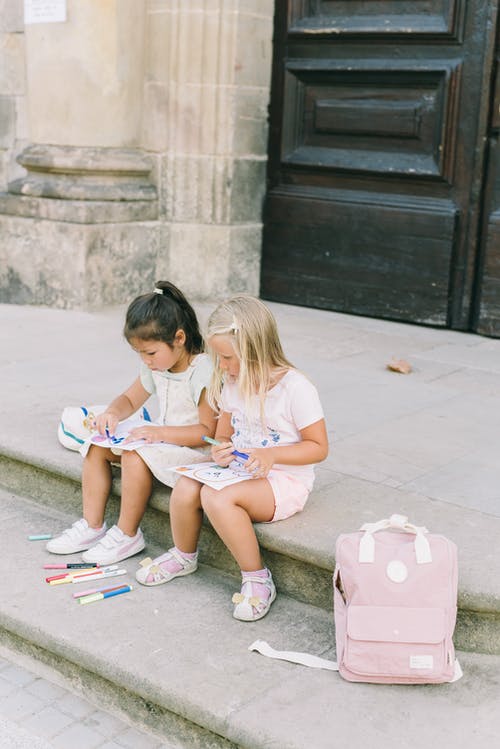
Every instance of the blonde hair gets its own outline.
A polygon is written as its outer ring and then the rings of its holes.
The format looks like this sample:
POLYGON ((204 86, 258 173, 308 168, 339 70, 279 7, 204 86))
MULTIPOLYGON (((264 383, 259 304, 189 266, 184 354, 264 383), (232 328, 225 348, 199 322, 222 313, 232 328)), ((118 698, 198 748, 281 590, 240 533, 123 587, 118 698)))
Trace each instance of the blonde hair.
POLYGON ((208 391, 208 400, 211 406, 217 410, 220 406, 220 398, 224 380, 224 375, 218 363, 217 357, 210 346, 210 339, 217 335, 228 335, 240 363, 240 369, 238 379, 238 387, 248 410, 254 397, 259 396, 261 418, 263 418, 265 397, 267 392, 274 383, 273 378, 280 373, 294 367, 285 356, 281 344, 275 319, 268 307, 258 299, 249 295, 238 295, 222 303, 214 311, 209 318, 206 337, 214 363, 214 371, 208 391))

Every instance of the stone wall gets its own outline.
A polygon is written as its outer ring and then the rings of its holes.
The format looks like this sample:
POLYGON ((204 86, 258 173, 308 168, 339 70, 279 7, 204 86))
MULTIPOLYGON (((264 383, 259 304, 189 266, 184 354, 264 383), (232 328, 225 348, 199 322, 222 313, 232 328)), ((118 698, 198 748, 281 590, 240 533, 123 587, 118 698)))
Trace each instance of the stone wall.
POLYGON ((67 23, 27 26, 23 35, 22 0, 0 0, 1 19, 0 74, 0 191, 0 301, 86 308, 125 302, 133 295, 149 289, 156 278, 169 278, 195 300, 213 300, 240 291, 259 293, 262 205, 264 196, 267 146, 267 113, 271 72, 273 0, 89 0, 67 0, 67 23))
POLYGON ((23 169, 15 162, 15 157, 28 142, 25 88, 24 26, 23 21, 23 0, 0 0, 0 191, 6 190, 9 181, 22 175, 23 169))

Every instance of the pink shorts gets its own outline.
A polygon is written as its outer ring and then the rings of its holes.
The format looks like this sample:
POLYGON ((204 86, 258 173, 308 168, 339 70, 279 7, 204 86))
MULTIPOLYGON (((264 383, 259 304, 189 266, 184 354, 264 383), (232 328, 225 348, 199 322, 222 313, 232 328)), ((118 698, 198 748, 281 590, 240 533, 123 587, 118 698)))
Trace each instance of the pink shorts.
POLYGON ((275 499, 275 512, 271 522, 281 520, 289 517, 303 510, 311 489, 303 482, 294 475, 278 469, 273 469, 267 477, 268 480, 272 487, 275 499))

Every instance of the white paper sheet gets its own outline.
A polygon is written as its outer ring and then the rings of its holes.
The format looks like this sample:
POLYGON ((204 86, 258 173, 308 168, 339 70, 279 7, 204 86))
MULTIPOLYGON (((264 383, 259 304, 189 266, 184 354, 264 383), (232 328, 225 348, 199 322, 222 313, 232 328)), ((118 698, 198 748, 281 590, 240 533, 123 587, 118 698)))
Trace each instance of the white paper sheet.
POLYGON ((181 475, 194 479, 215 489, 219 490, 225 487, 251 478, 251 476, 237 461, 233 461, 229 467, 224 468, 219 466, 213 462, 207 462, 195 464, 173 467, 172 470, 181 475))
POLYGON ((149 443, 144 440, 136 440, 125 444, 124 441, 128 436, 131 430, 138 427, 149 426, 161 426, 153 422, 146 421, 138 416, 133 416, 120 422, 117 427, 114 434, 109 437, 96 433, 90 439, 90 443, 99 446, 107 448, 113 448, 123 450, 134 450, 149 444, 155 443, 149 443))

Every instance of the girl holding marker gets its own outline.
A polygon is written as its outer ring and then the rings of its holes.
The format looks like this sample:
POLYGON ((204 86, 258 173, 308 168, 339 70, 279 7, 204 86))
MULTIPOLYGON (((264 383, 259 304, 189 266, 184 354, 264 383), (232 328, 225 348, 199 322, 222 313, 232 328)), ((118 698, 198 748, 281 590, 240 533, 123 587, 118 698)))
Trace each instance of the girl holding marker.
POLYGON ((248 457, 243 464, 254 480, 244 481, 216 490, 187 477, 181 477, 173 490, 170 503, 170 517, 175 547, 153 561, 145 559, 135 577, 144 585, 157 585, 194 572, 197 567, 197 545, 204 510, 212 525, 239 565, 242 577, 241 591, 233 596, 235 618, 245 621, 257 620, 266 615, 277 593, 270 571, 263 564, 253 523, 282 520, 302 510, 313 485, 315 464, 325 459, 329 450, 323 412, 315 386, 286 359, 281 346, 275 321, 269 309, 260 300, 241 294, 218 306, 209 319, 207 342, 214 360, 214 371, 208 393, 208 402, 219 412, 212 457, 220 466, 228 466, 235 458, 235 451, 248 457))
POLYGON ((203 351, 203 342, 195 312, 180 290, 168 282, 158 282, 154 292, 137 297, 128 307, 124 330, 125 338, 142 359, 141 372, 128 389, 113 400, 103 413, 96 417, 95 426, 100 435, 113 435, 119 422, 135 413, 154 392, 158 395, 160 410, 159 424, 144 425, 131 430, 128 440, 144 440, 144 446, 133 450, 110 449, 91 444, 84 460, 82 481, 83 497, 83 517, 60 535, 47 543, 47 551, 60 554, 69 554, 84 551, 83 560, 107 566, 138 553, 144 549, 145 543, 140 525, 152 488, 153 475, 161 481, 173 477, 168 469, 179 463, 206 460, 206 453, 190 448, 202 448, 204 435, 213 435, 215 428, 215 414, 208 402, 207 391, 212 371, 211 359, 203 351), (104 521, 104 513, 112 482, 111 463, 121 462, 122 497, 118 522, 108 530, 104 521))

